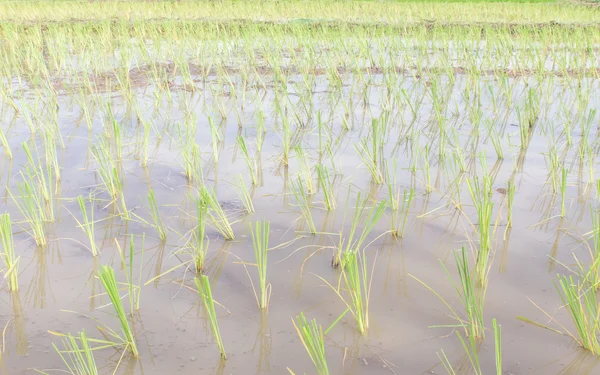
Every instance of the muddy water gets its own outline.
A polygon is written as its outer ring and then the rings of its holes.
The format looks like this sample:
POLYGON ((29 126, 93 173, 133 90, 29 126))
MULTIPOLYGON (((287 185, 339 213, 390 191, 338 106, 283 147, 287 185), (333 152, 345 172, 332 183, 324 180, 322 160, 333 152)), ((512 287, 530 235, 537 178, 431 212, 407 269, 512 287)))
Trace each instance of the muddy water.
MULTIPOLYGON (((312 114, 332 112, 328 140, 336 152, 323 163, 335 167, 338 208, 329 214, 323 209, 321 192, 312 196, 314 221, 320 234, 308 235, 288 186, 300 170, 294 158, 286 169, 281 163, 281 119, 276 115, 274 91, 267 91, 260 101, 242 103, 234 98, 176 91, 156 104, 152 96, 153 87, 133 91, 139 109, 155 126, 150 142, 149 168, 142 168, 136 159, 139 131, 137 122, 118 93, 104 94, 122 128, 126 203, 135 216, 129 223, 118 216, 97 176, 90 148, 105 131, 100 111, 94 112, 92 131, 81 122, 81 107, 66 94, 59 95, 58 125, 66 147, 57 149, 63 176, 56 189, 56 222, 48 226, 49 246, 37 249, 8 191, 14 192, 27 159, 19 145, 30 137, 25 118, 5 110, 3 121, 15 159, 3 158, 0 164, 2 188, 1 210, 12 213, 17 254, 21 256, 18 293, 0 292, 4 350, 0 370, 4 374, 26 374, 64 368, 51 343, 60 340, 47 331, 76 333, 84 329, 91 336, 101 338, 96 320, 117 330, 118 324, 96 274, 102 264, 112 264, 120 281, 126 280, 115 243, 125 247, 131 233, 135 238, 134 276, 143 284, 139 309, 132 318, 141 358, 121 358, 120 350, 107 349, 95 352, 101 373, 135 374, 255 374, 314 373, 314 368, 294 330, 291 319, 301 312, 328 328, 346 307, 322 279, 335 284, 340 271, 331 267, 332 247, 339 243, 336 233, 349 231, 355 194, 360 191, 378 200, 386 198, 388 188, 374 186, 353 145, 368 134, 369 119, 380 115, 386 93, 375 75, 366 103, 345 85, 341 99, 350 104, 351 131, 342 130, 342 109, 328 110, 329 87, 322 76, 311 97, 312 114), (222 203, 235 222, 236 241, 224 241, 213 228, 209 230, 210 248, 206 271, 212 282, 220 327, 228 359, 221 362, 193 282, 194 272, 184 265, 164 273, 190 260, 184 249, 193 225, 195 191, 184 178, 181 162, 184 110, 186 106, 197 116, 195 137, 203 152, 205 183, 215 188, 222 203), (270 247, 280 246, 269 253, 268 279, 273 289, 268 313, 260 313, 243 262, 252 262, 253 252, 247 224, 264 218, 271 222, 270 247), (267 131, 260 159, 260 183, 252 193, 256 214, 244 215, 232 182, 240 172, 249 184, 247 166, 236 145, 236 136, 241 133, 254 151, 257 110, 264 111, 267 131), (80 218, 76 196, 96 195, 96 238, 102 254, 95 259, 86 248, 87 240, 73 216, 80 218), (155 230, 141 220, 152 222, 145 198, 149 188, 154 189, 163 219, 170 229, 166 243, 159 241, 155 230), (221 123, 223 138, 218 163, 214 162, 207 113, 221 123), (223 104, 230 117, 220 120, 215 103, 223 104), (352 202, 344 209, 348 188, 352 202)), ((438 159, 437 139, 429 134, 433 108, 427 80, 415 80, 407 75, 401 84, 425 98, 412 125, 421 135, 406 142, 406 125, 413 117, 407 105, 395 105, 383 154, 387 160, 397 160, 396 179, 402 188, 414 187, 416 192, 402 240, 390 236, 390 211, 386 212, 367 240, 366 252, 372 276, 369 333, 363 338, 349 314, 326 336, 326 354, 332 374, 445 374, 436 352, 444 351, 460 373, 468 373, 468 363, 452 327, 430 328, 455 324, 442 302, 409 275, 419 278, 461 311, 460 302, 439 261, 443 262, 455 277, 452 250, 477 242, 476 218, 465 183, 459 192, 464 211, 455 210, 450 161, 438 159), (428 144, 432 190, 427 187, 423 151, 428 144), (412 159, 411 148, 417 148, 417 162, 412 159)), ((499 162, 482 126, 481 138, 468 160, 474 171, 483 169, 480 153, 494 174, 494 217, 498 219, 485 313, 487 327, 495 317, 502 325, 504 368, 506 374, 594 374, 600 371, 597 361, 575 345, 570 338, 517 320, 520 315, 549 325, 548 319, 531 300, 571 330, 572 325, 551 282, 573 262, 573 253, 587 262, 585 234, 591 230, 589 207, 597 200, 586 165, 579 167, 575 146, 566 151, 564 162, 570 166, 567 191, 567 216, 560 219, 560 197, 551 193, 545 154, 562 132, 559 101, 574 98, 576 88, 550 84, 551 93, 544 96, 539 124, 526 151, 520 153, 516 109, 525 102, 525 79, 512 79, 515 89, 508 115, 500 123, 505 160, 499 162), (514 228, 506 232, 506 198, 502 190, 511 176, 515 176, 514 228)), ((459 74, 448 98, 448 107, 459 112, 450 123, 457 141, 466 146, 474 136, 464 91, 471 82, 459 74)), ((319 135, 314 123, 301 133, 310 166, 318 163, 319 135)), ((485 374, 494 372, 493 338, 490 331, 479 352, 485 374)), ((600 108, 599 82, 591 80, 589 102, 582 112, 600 108)), ((493 119, 491 100, 482 94, 483 117, 493 119)), ((291 108, 299 108, 297 96, 290 87, 291 108)), ((481 79, 481 92, 487 84, 498 90, 498 82, 481 79)), ((574 145, 580 140, 581 132, 574 126, 572 134, 574 145)), ((597 142, 595 126, 589 138, 597 142)))

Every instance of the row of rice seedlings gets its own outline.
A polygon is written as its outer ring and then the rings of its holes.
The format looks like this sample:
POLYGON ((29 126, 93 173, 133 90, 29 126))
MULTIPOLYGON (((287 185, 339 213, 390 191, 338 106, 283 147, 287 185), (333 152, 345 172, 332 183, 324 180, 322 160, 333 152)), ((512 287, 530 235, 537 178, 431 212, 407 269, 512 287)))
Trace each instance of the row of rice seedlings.
POLYGON ((310 207, 311 203, 309 198, 305 190, 304 185, 300 176, 298 176, 296 181, 292 181, 292 194, 293 194, 302 214, 302 216, 307 224, 309 233, 313 234, 317 233, 316 227, 314 223, 310 207))
POLYGON ((258 293, 254 290, 254 292, 259 308, 264 310, 268 308, 271 292, 271 284, 267 282, 266 278, 270 225, 268 221, 259 221, 255 223, 255 229, 250 223, 250 229, 253 245, 257 270, 258 271, 259 287, 258 293))
POLYGON ((158 207, 156 200, 155 194, 153 189, 150 190, 147 196, 148 204, 149 202, 150 212, 156 229, 157 229, 159 236, 162 241, 165 241, 167 237, 167 231, 166 227, 163 222, 158 207))
POLYGON ((119 289, 113 268, 107 265, 103 266, 99 272, 99 277, 110 300, 114 310, 120 323, 121 332, 120 336, 116 331, 109 332, 112 336, 118 339, 125 347, 125 351, 129 351, 133 356, 138 357, 139 355, 132 329, 127 318, 127 315, 123 306, 121 298, 119 294, 119 289))
POLYGON ((206 314, 207 314, 212 332, 220 352, 222 360, 227 358, 226 354, 220 333, 217 317, 215 310, 214 301, 212 296, 212 292, 209 279, 206 275, 199 275, 199 277, 195 278, 195 283, 204 305, 206 314))
POLYGON ((79 227, 83 230, 87 237, 89 241, 90 246, 90 250, 93 256, 98 256, 99 252, 98 246, 95 240, 95 229, 94 210, 95 212, 93 195, 90 192, 89 199, 90 207, 89 214, 83 197, 79 195, 77 199, 82 215, 82 222, 75 218, 79 227))
POLYGON ((20 257, 16 256, 14 246, 12 226, 10 215, 8 213, 0 215, 0 242, 2 245, 2 252, 0 253, 5 267, 4 273, 4 277, 7 281, 8 289, 11 291, 18 291, 18 269, 20 257))
POLYGON ((199 191, 200 198, 207 207, 208 208, 207 215, 215 227, 226 240, 234 240, 235 236, 227 215, 219 202, 214 191, 209 190, 206 186, 202 186, 199 191))
POLYGON ((242 136, 238 136, 237 141, 238 145, 240 148, 249 170, 249 172, 253 186, 258 184, 258 177, 257 170, 256 161, 250 158, 246 144, 244 139, 242 136))
MULTIPOLYGON (((412 275, 409 275, 437 296, 448 308, 453 317, 458 323, 458 327, 462 327, 468 337, 481 338, 485 335, 483 315, 484 305, 487 288, 487 284, 479 285, 476 278, 479 271, 476 266, 474 270, 469 266, 468 255, 464 246, 460 251, 455 251, 454 256, 459 276, 459 283, 452 277, 444 264, 440 262, 459 297, 465 312, 466 317, 462 318, 460 314, 438 293, 418 278, 412 275)), ((489 266, 485 273, 489 272, 489 266)))
POLYGON ((330 211, 336 209, 336 199, 334 190, 333 185, 335 180, 330 177, 328 170, 321 164, 317 164, 316 167, 319 184, 324 196, 324 204, 326 209, 330 211))
POLYGON ((254 213, 255 209, 253 203, 252 197, 247 187, 241 174, 236 176, 236 181, 234 184, 239 197, 247 213, 254 213))
MULTIPOLYGON (((308 354, 315 366, 318 375, 329 375, 329 371, 326 359, 323 330, 321 326, 317 324, 316 319, 312 319, 309 323, 303 313, 301 314, 297 316, 295 322, 292 318, 292 322, 301 341, 308 354)), ((288 368, 291 374, 295 374, 288 368)))
MULTIPOLYGON (((481 375, 491 373, 482 371, 481 365, 479 359, 479 343, 474 336, 468 336, 468 344, 458 331, 455 331, 458 338, 467 357, 472 370, 475 375, 481 375)), ((492 321, 494 340, 495 363, 496 375, 503 375, 502 367, 502 346, 501 327, 495 318, 492 321)), ((454 369, 454 368, 443 350, 437 354, 448 375, 456 375, 462 373, 454 369)))

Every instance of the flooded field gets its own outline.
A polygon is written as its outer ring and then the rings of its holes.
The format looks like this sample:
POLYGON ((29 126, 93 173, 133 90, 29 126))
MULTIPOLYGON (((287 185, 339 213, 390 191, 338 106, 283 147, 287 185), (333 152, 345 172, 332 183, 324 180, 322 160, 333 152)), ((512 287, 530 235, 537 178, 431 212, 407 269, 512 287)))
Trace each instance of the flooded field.
POLYGON ((600 280, 600 131, 600 35, 596 26, 529 26, 399 27, 319 25, 311 23, 251 24, 99 22, 95 24, 0 25, 1 92, 0 231, 4 278, 0 295, 2 335, 1 374, 61 373, 84 374, 591 374, 600 373, 596 293, 600 280))

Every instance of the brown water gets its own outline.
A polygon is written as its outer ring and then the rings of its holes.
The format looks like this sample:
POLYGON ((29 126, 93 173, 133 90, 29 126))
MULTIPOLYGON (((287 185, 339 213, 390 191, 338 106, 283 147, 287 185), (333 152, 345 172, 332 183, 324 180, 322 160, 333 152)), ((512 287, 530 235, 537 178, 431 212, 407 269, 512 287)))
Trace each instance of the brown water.
MULTIPOLYGON (((184 101, 198 119, 195 135, 203 153, 205 182, 216 189, 220 200, 236 222, 233 227, 237 239, 228 243, 210 228, 210 249, 206 272, 212 281, 220 327, 228 359, 221 362, 193 282, 194 272, 183 265, 142 287, 140 308, 132 318, 141 358, 122 358, 117 374, 286 374, 289 367, 297 374, 314 374, 313 366, 296 333, 291 318, 302 312, 327 328, 346 307, 320 277, 335 284, 340 271, 331 267, 332 247, 338 243, 337 232, 348 232, 353 211, 344 209, 348 188, 352 189, 351 203, 359 190, 379 200, 387 197, 387 187, 373 187, 368 173, 352 145, 367 134, 370 118, 379 116, 385 88, 372 84, 366 110, 345 86, 342 99, 356 102, 351 112, 355 129, 344 133, 340 113, 334 113, 330 124, 332 141, 339 151, 324 164, 335 164, 338 208, 329 214, 321 208, 322 193, 316 192, 312 213, 320 235, 307 235, 288 185, 300 169, 293 158, 287 168, 280 164, 281 122, 274 113, 274 91, 268 91, 259 106, 265 113, 267 133, 260 159, 261 182, 252 193, 256 214, 240 214, 241 205, 231 184, 235 175, 242 172, 249 184, 246 164, 236 145, 239 113, 246 142, 255 150, 257 102, 248 101, 243 109, 237 99, 174 90, 171 104, 165 98, 155 107, 152 87, 133 91, 141 112, 157 127, 151 138, 149 167, 139 167, 134 146, 140 129, 118 93, 101 95, 109 101, 123 130, 125 193, 128 209, 151 223, 145 195, 154 188, 164 222, 171 228, 166 244, 157 239, 155 230, 136 218, 128 222, 113 214, 115 207, 104 207, 108 198, 96 174, 90 147, 104 130, 100 113, 95 113, 92 132, 81 121, 81 108, 64 93, 59 96, 58 124, 66 147, 58 148, 62 177, 56 188, 56 222, 48 226, 49 246, 37 249, 8 191, 15 191, 26 158, 19 144, 30 137, 24 116, 5 109, 3 121, 15 159, 0 160, 1 211, 10 212, 15 222, 15 244, 20 260, 19 293, 0 292, 0 321, 4 329, 1 373, 15 375, 64 367, 51 345, 59 339, 47 332, 76 333, 83 329, 91 336, 100 337, 92 317, 117 330, 119 324, 95 274, 102 264, 113 264, 119 281, 125 280, 115 241, 125 247, 130 234, 135 235, 135 279, 140 273, 142 284, 191 258, 183 252, 196 210, 190 197, 195 195, 182 173, 178 124, 184 117, 184 101), (268 313, 260 313, 242 261, 253 262, 254 256, 247 223, 263 219, 271 221, 270 247, 288 243, 270 252, 267 277, 273 288, 268 313), (85 246, 87 239, 72 216, 81 216, 75 197, 96 193, 96 238, 102 253, 96 260, 85 246), (222 101, 232 116, 223 120, 223 143, 218 163, 214 163, 206 112, 219 121, 213 103, 222 101)), ((452 251, 478 239, 470 223, 478 223, 465 183, 461 191, 464 215, 449 205, 450 167, 441 168, 435 148, 430 153, 432 192, 426 190, 422 148, 439 142, 428 135, 432 110, 430 97, 426 97, 414 125, 422 135, 408 142, 401 137, 411 116, 407 106, 395 106, 384 152, 387 160, 397 159, 397 182, 403 187, 415 186, 416 192, 403 239, 391 237, 389 209, 369 236, 366 254, 373 269, 368 336, 362 337, 349 314, 326 336, 326 357, 332 374, 445 374, 436 353, 443 349, 461 374, 469 373, 467 360, 453 329, 428 327, 455 324, 441 300, 408 275, 420 278, 461 312, 460 302, 439 260, 456 276, 452 251), (411 151, 403 148, 409 143, 420 146, 416 172, 410 171, 411 151)), ((494 254, 485 309, 486 327, 495 317, 502 326, 504 368, 505 374, 600 374, 598 361, 579 347, 570 338, 517 320, 519 315, 556 327, 531 301, 547 311, 570 330, 574 328, 552 284, 558 273, 574 263, 573 253, 588 263, 585 234, 591 230, 590 204, 598 203, 587 166, 578 167, 576 147, 569 148, 564 159, 569 168, 566 218, 560 218, 560 195, 553 196, 547 180, 548 171, 543 154, 562 131, 558 104, 578 89, 558 85, 543 103, 539 124, 526 152, 519 155, 519 139, 515 107, 524 103, 524 78, 515 78, 514 105, 509 108, 503 138, 505 160, 497 162, 491 143, 482 135, 471 163, 479 171, 482 167, 478 154, 484 150, 489 167, 496 175, 493 189, 503 188, 514 174, 516 187, 512 230, 506 232, 506 199, 503 193, 494 191, 494 221, 501 214, 493 244, 494 254)), ((462 145, 469 143, 473 130, 462 94, 469 82, 459 74, 447 108, 458 108, 459 116, 451 122, 462 145)), ((120 360, 120 350, 107 349, 95 352, 101 373, 111 374, 120 360)), ((311 166, 318 159, 318 134, 313 121, 302 138, 311 166)), ((493 335, 490 330, 479 352, 485 374, 494 372, 493 335)), ((326 114, 329 89, 323 77, 312 94, 313 114, 320 109, 326 114)), ((599 83, 592 79, 587 110, 600 108, 599 83)), ((406 77, 403 84, 421 93, 429 89, 426 81, 406 77)), ((484 118, 492 118, 489 101, 482 94, 484 118)), ((573 141, 576 146, 582 133, 574 126, 573 141)), ((597 146, 596 127, 590 137, 597 146)))

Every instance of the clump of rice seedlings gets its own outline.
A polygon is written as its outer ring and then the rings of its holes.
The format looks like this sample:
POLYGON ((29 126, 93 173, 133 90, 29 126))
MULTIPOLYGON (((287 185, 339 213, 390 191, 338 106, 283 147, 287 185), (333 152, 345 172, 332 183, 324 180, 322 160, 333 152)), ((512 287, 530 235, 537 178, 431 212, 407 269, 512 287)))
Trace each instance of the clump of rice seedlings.
POLYGON ((200 198, 208 208, 207 214, 213 224, 223 237, 227 240, 234 240, 235 236, 230 223, 224 210, 221 206, 214 192, 209 190, 206 186, 201 187, 199 192, 200 198))
POLYGON ((326 359, 325 350, 323 330, 321 326, 317 324, 316 319, 308 322, 302 312, 300 315, 296 317, 296 321, 292 320, 292 321, 300 339, 316 368, 318 375, 328 375, 329 373, 328 367, 326 359))
POLYGON ((307 192, 310 195, 314 193, 315 191, 313 184, 312 172, 307 162, 305 153, 301 145, 298 145, 293 148, 298 162, 299 168, 300 170, 299 175, 302 179, 304 181, 307 192))
MULTIPOLYGON (((456 334, 459 339, 473 371, 474 375, 483 375, 483 373, 479 359, 479 343, 474 336, 468 336, 468 344, 457 330, 456 334)), ((495 317, 492 322, 494 335, 495 361, 496 375, 502 375, 502 351, 501 326, 497 324, 495 317)), ((437 354, 448 375, 456 375, 458 372, 453 367, 443 350, 437 354)))
POLYGON ((369 326, 369 308, 370 282, 367 271, 366 256, 358 252, 348 252, 344 254, 342 274, 346 288, 350 296, 350 305, 344 300, 357 322, 358 327, 360 334, 366 334, 369 326))
POLYGON ((492 179, 490 175, 486 173, 483 178, 483 184, 477 179, 467 179, 467 186, 477 212, 479 227, 479 237, 480 241, 479 248, 476 259, 476 278, 479 285, 484 285, 487 281, 487 273, 489 257, 492 241, 492 213, 493 209, 492 194, 492 179))
POLYGON ((253 203, 252 197, 247 187, 241 174, 236 176, 236 183, 233 185, 236 186, 238 195, 247 212, 247 213, 251 213, 255 212, 255 209, 253 203))
POLYGON ((392 214, 392 235, 400 238, 404 237, 406 223, 408 219, 408 215, 410 207, 414 198, 415 190, 412 186, 410 189, 403 191, 401 202, 402 202, 402 206, 398 206, 397 210, 392 214))
POLYGON ((257 271, 258 269, 259 285, 259 291, 260 297, 255 293, 258 305, 260 309, 267 309, 269 303, 271 287, 271 284, 267 284, 266 277, 267 268, 268 248, 270 227, 270 223, 267 221, 259 222, 261 221, 255 223, 255 230, 250 223, 250 230, 254 249, 257 271))
POLYGON ((558 275, 558 282, 555 282, 555 286, 565 307, 566 307, 575 325, 577 335, 567 332, 579 345, 596 355, 600 355, 600 326, 599 322, 600 316, 600 312, 596 292, 594 286, 586 282, 575 281, 573 276, 558 275))
POLYGON ((62 340, 63 350, 59 349, 54 343, 52 345, 54 349, 60 357, 66 367, 66 372, 72 375, 95 375, 99 374, 96 364, 92 349, 84 330, 79 335, 75 337, 68 333, 62 340))
POLYGON ((122 336, 113 332, 116 337, 122 340, 125 346, 125 350, 129 350, 133 356, 138 357, 139 353, 135 341, 133 333, 128 320, 119 294, 119 290, 114 271, 112 267, 104 265, 100 270, 99 275, 101 281, 110 299, 111 303, 120 322, 121 326, 121 332, 122 336))
MULTIPOLYGON (((353 216, 350 231, 346 237, 340 234, 340 243, 334 256, 331 264, 336 267, 343 264, 343 256, 345 253, 354 252, 361 250, 363 244, 367 237, 384 214, 387 203, 383 200, 369 209, 368 210, 369 196, 362 198, 361 192, 357 192, 356 205, 353 216), (359 237, 357 232, 360 225, 362 229, 359 237)), ((349 193, 346 202, 346 208, 348 207, 349 199, 349 193)))
POLYGON ((200 273, 204 270, 204 265, 208 248, 208 240, 205 235, 205 232, 207 213, 208 208, 205 201, 201 199, 196 199, 197 215, 197 224, 192 233, 193 255, 192 255, 196 272, 200 273))
POLYGON ((4 278, 7 279, 8 289, 11 291, 18 291, 18 267, 20 258, 15 255, 12 227, 11 216, 7 213, 0 215, 0 242, 2 245, 2 253, 0 253, 5 267, 4 274, 4 278))
POLYGON ((295 198, 297 203, 301 210, 302 216, 305 220, 308 226, 309 232, 312 234, 316 234, 317 230, 313 220, 310 208, 310 202, 305 190, 302 180, 299 175, 297 180, 292 182, 292 192, 295 198))
POLYGON ((199 292, 205 308, 205 311, 208 316, 209 321, 212 332, 216 342, 221 354, 221 359, 227 359, 226 354, 220 333, 216 314, 212 294, 210 283, 208 277, 205 275, 201 275, 195 279, 195 283, 197 288, 199 292))
POLYGON ((99 167, 97 171, 100 178, 104 186, 114 202, 118 200, 121 206, 122 214, 124 219, 129 220, 129 212, 127 208, 123 191, 123 178, 115 161, 110 151, 110 146, 103 137, 97 144, 92 147, 92 153, 99 167))
POLYGON ((23 142, 22 146, 30 165, 25 168, 25 173, 21 172, 21 175, 25 183, 30 185, 32 191, 35 191, 35 194, 39 196, 43 209, 41 212, 43 216, 44 221, 49 222, 54 222, 54 216, 53 191, 51 183, 53 182, 53 169, 49 167, 44 168, 42 162, 36 162, 27 142, 23 142))
POLYGON ((476 280, 474 280, 473 275, 478 270, 472 270, 469 265, 468 258, 465 247, 462 247, 461 251, 456 251, 454 255, 459 275, 459 279, 460 285, 456 283, 455 279, 452 277, 443 263, 441 263, 460 299, 465 311, 466 318, 462 318, 443 297, 422 281, 411 274, 410 276, 416 280, 437 296, 448 308, 453 316, 458 322, 458 326, 463 328, 468 337, 483 338, 485 334, 484 329, 483 312, 487 286, 486 284, 478 286, 476 280))
POLYGON ((334 191, 333 186, 333 180, 330 178, 328 170, 321 164, 316 165, 317 172, 319 184, 323 193, 324 199, 325 208, 328 210, 332 210, 336 208, 336 200, 334 191))
POLYGON ((1 127, 0 129, 0 146, 1 144, 4 149, 4 152, 6 156, 10 159, 12 159, 12 153, 9 144, 5 135, 1 127))
POLYGON ((381 166, 382 162, 381 157, 385 135, 385 128, 382 120, 374 119, 372 121, 370 136, 362 139, 359 143, 353 146, 361 158, 364 164, 371 174, 373 181, 377 184, 382 184, 384 181, 384 177, 381 166))
POLYGON ((182 157, 182 161, 184 170, 184 174, 189 183, 194 182, 200 183, 203 179, 202 162, 200 148, 194 141, 192 137, 184 142, 181 153, 182 157))
POLYGON ((149 194, 148 192, 147 199, 149 204, 150 210, 151 215, 160 238, 163 242, 167 237, 167 231, 165 226, 160 215, 160 212, 158 208, 155 196, 153 189, 150 189, 149 194))
POLYGON ((31 229, 30 233, 38 246, 45 246, 47 242, 44 223, 45 215, 41 197, 33 191, 31 184, 26 181, 17 185, 22 202, 20 205, 9 189, 9 193, 21 213, 25 218, 31 229))
POLYGON ((111 197, 116 200, 122 193, 123 186, 122 179, 118 171, 117 166, 110 152, 110 146, 103 137, 92 148, 92 153, 99 167, 97 171, 100 178, 104 186, 111 197))
POLYGON ((258 177, 256 171, 256 162, 250 158, 246 144, 244 139, 242 136, 238 136, 237 141, 238 144, 242 152, 242 154, 247 164, 251 178, 252 184, 257 186, 258 182, 258 177))
POLYGON ((94 201, 91 192, 89 196, 90 207, 89 216, 83 196, 78 196, 77 200, 82 214, 82 222, 79 222, 76 217, 75 219, 78 223, 78 225, 84 232, 88 238, 90 245, 90 250, 93 256, 97 256, 99 252, 97 244, 95 240, 95 232, 94 209, 94 201))

